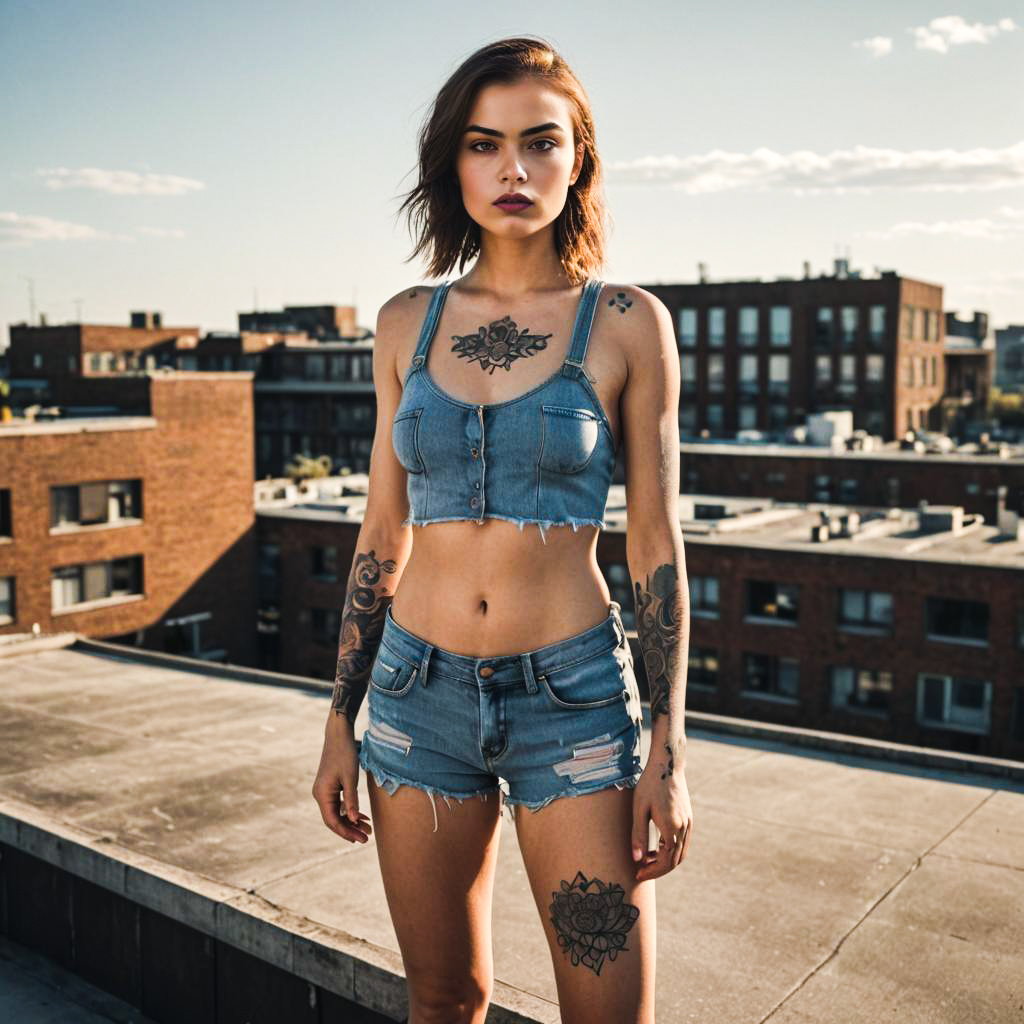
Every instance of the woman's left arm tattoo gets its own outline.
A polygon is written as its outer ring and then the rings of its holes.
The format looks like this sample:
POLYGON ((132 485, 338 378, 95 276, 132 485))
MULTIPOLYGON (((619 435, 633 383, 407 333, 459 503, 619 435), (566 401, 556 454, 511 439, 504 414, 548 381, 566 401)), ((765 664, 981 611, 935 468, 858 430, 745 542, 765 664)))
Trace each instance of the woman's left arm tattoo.
POLYGON ((666 757, 662 767, 663 779, 674 771, 674 753, 685 753, 684 706, 689 639, 688 614, 688 590, 685 573, 681 579, 673 561, 664 563, 647 573, 643 584, 634 582, 637 631, 650 691, 651 718, 656 742, 665 748, 666 757))

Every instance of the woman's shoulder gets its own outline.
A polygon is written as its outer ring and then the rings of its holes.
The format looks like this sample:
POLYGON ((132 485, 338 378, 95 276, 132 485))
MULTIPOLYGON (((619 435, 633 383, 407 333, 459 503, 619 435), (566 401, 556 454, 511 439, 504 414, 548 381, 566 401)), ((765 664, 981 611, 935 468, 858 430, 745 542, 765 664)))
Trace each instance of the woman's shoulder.
POLYGON ((662 300, 648 290, 635 285, 604 282, 598 300, 599 309, 603 308, 605 324, 631 356, 651 355, 652 348, 664 347, 669 343, 674 352, 676 347, 672 316, 662 300))

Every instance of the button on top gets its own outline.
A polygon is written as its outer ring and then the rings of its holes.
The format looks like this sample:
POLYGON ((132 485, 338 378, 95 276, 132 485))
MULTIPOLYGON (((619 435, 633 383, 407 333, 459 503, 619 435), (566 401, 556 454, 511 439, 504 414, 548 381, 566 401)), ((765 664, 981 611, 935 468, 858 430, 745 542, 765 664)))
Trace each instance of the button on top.
POLYGON ((479 503, 479 499, 475 496, 471 498, 469 503, 471 507, 476 508, 479 503))
POLYGON ((471 450, 471 455, 472 453, 473 458, 477 458, 479 454, 479 449, 475 447, 474 446, 471 450))
POLYGON ((493 667, 489 666, 485 666, 480 668, 479 673, 482 677, 487 678, 493 675, 494 671, 493 667))

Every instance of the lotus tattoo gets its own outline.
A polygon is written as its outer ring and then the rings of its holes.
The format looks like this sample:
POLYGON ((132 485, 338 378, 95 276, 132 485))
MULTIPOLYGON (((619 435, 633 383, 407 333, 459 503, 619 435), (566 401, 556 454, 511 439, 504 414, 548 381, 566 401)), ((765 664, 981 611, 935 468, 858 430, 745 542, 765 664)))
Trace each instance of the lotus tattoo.
POLYGON ((561 891, 552 892, 553 900, 550 906, 551 917, 560 947, 570 954, 573 966, 583 964, 599 975, 605 959, 615 960, 619 952, 627 950, 626 937, 639 915, 639 908, 624 901, 625 892, 621 885, 605 883, 596 878, 589 879, 579 870, 571 884, 564 880, 560 882, 561 891))

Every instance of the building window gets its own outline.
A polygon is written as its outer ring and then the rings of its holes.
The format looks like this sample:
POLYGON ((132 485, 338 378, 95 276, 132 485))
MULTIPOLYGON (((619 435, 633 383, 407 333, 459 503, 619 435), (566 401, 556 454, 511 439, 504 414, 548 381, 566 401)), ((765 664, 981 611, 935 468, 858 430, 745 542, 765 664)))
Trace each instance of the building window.
POLYGON ((709 346, 714 347, 723 347, 725 342, 725 307, 710 307, 708 311, 708 332, 709 346))
POLYGON ((723 404, 719 403, 712 403, 707 406, 707 421, 708 427, 712 434, 719 435, 723 432, 724 416, 723 404))
POLYGON ((856 392, 856 356, 851 354, 845 354, 840 357, 840 373, 839 390, 841 394, 849 396, 856 392))
POLYGON ((839 480, 838 493, 838 498, 840 502, 851 504, 859 503, 860 497, 860 481, 855 478, 842 478, 839 480))
POLYGON ((856 343, 859 324, 859 311, 858 307, 852 306, 843 306, 840 311, 841 315, 841 340, 844 345, 852 345, 856 343))
POLYGON ((927 597, 926 602, 926 627, 928 639, 958 642, 979 645, 988 645, 989 614, 989 606, 986 602, 962 599, 952 599, 933 597, 927 597))
POLYGON ((751 404, 741 404, 738 408, 738 428, 741 430, 750 430, 757 429, 758 419, 758 409, 757 405, 751 404))
POLYGON ((677 324, 679 347, 695 347, 697 343, 697 310, 693 308, 682 308, 678 310, 677 324))
POLYGON ((51 529, 116 523, 125 520, 137 521, 141 519, 141 480, 122 480, 97 482, 63 486, 50 487, 51 502, 50 517, 51 529))
POLYGON ((770 338, 772 346, 788 346, 791 341, 791 309, 787 306, 776 306, 771 308, 770 315, 770 338))
POLYGON ((871 305, 869 312, 869 340, 874 344, 878 344, 884 341, 886 329, 886 310, 884 305, 871 305))
POLYGON ((789 382, 789 356, 784 354, 774 354, 769 357, 769 392, 775 395, 788 394, 789 382))
POLYGON ((260 596, 266 598, 276 598, 280 589, 281 555, 280 545, 275 543, 260 543, 258 550, 258 568, 260 596))
POLYGON ((697 407, 691 403, 687 403, 680 406, 679 415, 679 427, 682 435, 687 436, 694 436, 697 429, 697 407))
POLYGON ((690 647, 688 653, 687 685, 694 685, 700 687, 713 688, 717 686, 718 679, 719 661, 717 651, 711 648, 695 647, 690 647))
POLYGON ((15 603, 15 577, 0 577, 0 623, 5 624, 12 622, 16 618, 15 603))
POLYGON ((800 585, 780 583, 772 581, 746 580, 746 615, 747 619, 764 620, 775 622, 796 623, 798 619, 800 585))
POLYGON ((688 579, 690 599, 691 613, 702 617, 715 618, 719 617, 719 590, 717 576, 689 576, 688 579))
POLYGON ((834 326, 833 311, 831 307, 819 307, 816 314, 815 335, 815 345, 829 347, 834 340, 834 326))
POLYGON ((142 556, 129 556, 108 561, 87 563, 54 569, 51 574, 52 611, 56 612, 87 603, 112 598, 140 595, 142 582, 142 556))
POLYGON ((697 379, 697 370, 696 357, 692 354, 682 354, 680 358, 681 384, 681 391, 688 393, 692 393, 696 391, 697 379))
POLYGON ((13 537, 12 530, 11 501, 11 493, 9 489, 0 489, 0 538, 9 538, 13 537))
POLYGON ((931 383, 934 387, 937 383, 937 357, 933 355, 931 358, 931 383))
POLYGON ((828 353, 815 355, 815 382, 817 386, 825 386, 831 384, 832 372, 832 356, 828 353))
POLYGON ((986 734, 990 732, 991 695, 992 683, 978 679, 935 673, 921 673, 918 677, 917 708, 917 720, 919 724, 986 734))
POLYGON ((741 347, 755 347, 758 342, 758 307, 742 306, 739 310, 739 343, 741 347))
POLYGON ((313 546, 311 550, 311 575, 320 580, 328 582, 337 581, 337 558, 338 550, 336 546, 313 546))
POLYGON ((789 425, 789 410, 787 404, 772 403, 769 407, 769 421, 768 425, 770 430, 783 430, 789 425))
POLYGON ((744 653, 744 666, 743 689, 747 695, 767 695, 787 698, 791 700, 797 699, 799 694, 799 664, 796 659, 762 654, 744 653))
POLYGON ((208 642, 204 637, 204 624, 208 630, 213 614, 209 612, 201 612, 164 621, 164 648, 166 652, 178 655, 203 658, 209 660, 222 660, 227 652, 209 649, 208 642))
POLYGON ((905 339, 912 339, 914 335, 914 307, 911 305, 903 305, 902 310, 902 337, 905 339))
POLYGON ((329 647, 337 644, 339 640, 341 617, 341 610, 332 608, 327 609, 319 608, 311 608, 311 633, 313 641, 329 647))
POLYGON ((893 600, 891 592, 856 589, 840 588, 839 596, 838 620, 840 627, 866 628, 873 630, 890 630, 892 625, 893 600))
POLYGON ((724 356, 721 354, 710 354, 708 358, 708 391, 721 393, 720 392, 724 391, 725 383, 725 371, 724 356))
POLYGON ((892 673, 888 671, 863 669, 847 666, 833 666, 831 670, 831 705, 834 710, 865 712, 888 713, 893 686, 892 673))
POLYGON ((882 354, 872 353, 866 356, 865 371, 866 369, 866 381, 872 384, 884 382, 884 370, 885 358, 882 354))
POLYGON ((758 359, 756 355, 745 354, 740 356, 739 368, 740 374, 739 389, 742 394, 756 394, 758 390, 758 359))

